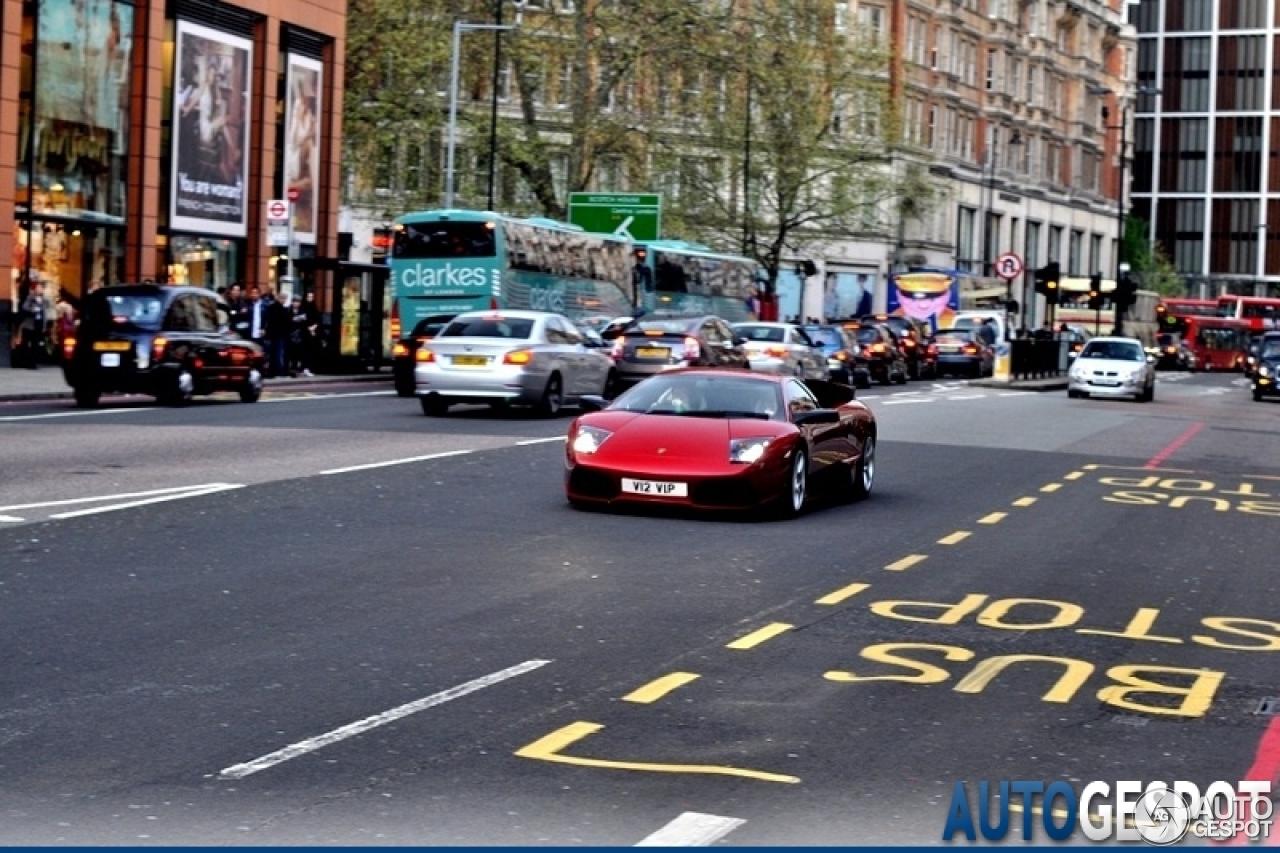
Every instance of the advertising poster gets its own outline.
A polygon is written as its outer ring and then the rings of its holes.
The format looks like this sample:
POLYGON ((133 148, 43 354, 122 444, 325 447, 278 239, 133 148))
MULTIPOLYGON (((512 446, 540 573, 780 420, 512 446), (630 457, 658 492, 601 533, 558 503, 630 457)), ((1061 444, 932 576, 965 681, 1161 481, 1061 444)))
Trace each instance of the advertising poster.
POLYGON ((286 198, 289 190, 297 190, 297 199, 293 205, 295 239, 302 244, 316 244, 321 139, 320 104, 319 99, 322 88, 322 64, 317 60, 288 53, 285 149, 284 162, 286 198))
MULTIPOLYGON (((133 7, 104 0, 40 0, 38 22, 39 95, 35 100, 35 122, 23 122, 18 150, 27 150, 28 134, 33 133, 34 181, 32 204, 37 213, 92 218, 105 223, 124 223, 124 166, 127 147, 129 80, 132 51, 133 7)), ((26 196, 26 171, 18 170, 20 199, 26 196)))
POLYGON ((887 307, 891 314, 903 315, 929 324, 931 329, 948 328, 959 307, 959 286, 957 278, 951 274, 939 272, 913 272, 891 276, 887 307))
POLYGON ((244 237, 247 230, 247 182, 252 46, 249 40, 178 19, 176 33, 170 226, 172 230, 244 237))

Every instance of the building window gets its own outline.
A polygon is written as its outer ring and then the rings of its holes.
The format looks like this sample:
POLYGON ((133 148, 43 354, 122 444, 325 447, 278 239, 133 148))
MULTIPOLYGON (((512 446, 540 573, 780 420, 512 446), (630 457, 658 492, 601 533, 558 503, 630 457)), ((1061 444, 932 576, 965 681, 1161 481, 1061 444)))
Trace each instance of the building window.
POLYGON ((833 27, 836 33, 846 33, 848 29, 849 13, 849 6, 848 2, 836 2, 834 5, 834 16, 833 27))
POLYGON ((1047 248, 1047 262, 1052 263, 1061 259, 1061 248, 1063 232, 1064 230, 1062 226, 1050 226, 1049 233, 1049 240, 1047 248))
POLYGON ((1166 11, 1166 24, 1165 29, 1170 32, 1189 31, 1211 31, 1213 27, 1213 21, 1212 12, 1215 0, 1179 0, 1164 4, 1166 11))
POLYGON ((981 261, 975 257, 975 224, 977 217, 977 212, 972 208, 962 206, 958 208, 956 243, 957 266, 963 271, 977 273, 981 261))
POLYGON ((1090 246, 1089 269, 1093 272, 1100 272, 1103 270, 1102 247, 1103 236, 1093 233, 1090 237, 1090 246))
POLYGON ((1161 159, 1161 176, 1160 185, 1178 192, 1204 192, 1206 188, 1208 127, 1208 119, 1174 119, 1164 119, 1163 123, 1166 143, 1177 139, 1176 145, 1162 144, 1161 159))
POLYGON ((878 39, 884 36, 884 26, 885 12, 883 8, 878 6, 859 4, 857 13, 859 25, 863 34, 872 36, 878 39))
POLYGON ((1211 39, 1203 37, 1190 38, 1170 38, 1165 40, 1165 63, 1162 89, 1164 110, 1172 112, 1206 112, 1209 108, 1211 47, 1211 39))
POLYGON ((988 49, 986 57, 985 86, 987 91, 996 91, 999 83, 998 78, 998 70, 999 54, 996 49, 988 49))
POLYGON ((1217 199, 1213 201, 1212 217, 1210 273, 1251 274, 1256 271, 1259 212, 1259 205, 1257 199, 1217 199))
POLYGON ((1081 255, 1083 238, 1083 232, 1073 229, 1069 233, 1067 268, 1067 275, 1075 277, 1081 275, 1083 271, 1081 267, 1082 259, 1081 255))
POLYGON ((1214 183, 1214 190, 1232 192, 1261 192, 1262 140, 1263 116, 1224 116, 1216 119, 1214 183))
POLYGON ((1266 27, 1266 0, 1223 0, 1220 4, 1219 29, 1225 30, 1246 29, 1262 29, 1266 27))
POLYGON ((1218 72, 1217 111, 1251 111, 1263 109, 1264 79, 1266 61, 1265 48, 1267 39, 1263 36, 1233 36, 1219 38, 1218 72))

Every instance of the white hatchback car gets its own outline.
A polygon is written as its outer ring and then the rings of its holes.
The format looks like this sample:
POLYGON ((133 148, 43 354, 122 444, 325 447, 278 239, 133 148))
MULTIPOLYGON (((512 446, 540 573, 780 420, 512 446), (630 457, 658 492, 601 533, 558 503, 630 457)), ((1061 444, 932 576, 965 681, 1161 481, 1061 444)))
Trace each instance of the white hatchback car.
POLYGON ((1069 372, 1068 397, 1131 397, 1140 402, 1151 402, 1154 398, 1156 372, 1139 339, 1123 337, 1097 337, 1088 341, 1072 363, 1069 372))

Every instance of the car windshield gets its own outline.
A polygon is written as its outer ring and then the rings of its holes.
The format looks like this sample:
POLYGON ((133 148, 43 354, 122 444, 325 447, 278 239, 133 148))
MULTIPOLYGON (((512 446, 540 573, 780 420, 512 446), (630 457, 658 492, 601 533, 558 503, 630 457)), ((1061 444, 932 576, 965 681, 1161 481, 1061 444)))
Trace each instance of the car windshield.
POLYGON ((859 344, 873 343, 879 340, 878 330, 873 327, 864 327, 858 329, 855 334, 856 339, 859 344))
POLYGON ((1092 341, 1086 345, 1080 356, 1084 358, 1089 358, 1125 361, 1145 361, 1145 354, 1141 346, 1136 343, 1109 341, 1105 342, 1092 341))
POLYGON ((88 328, 123 328, 155 329, 159 327, 163 314, 163 301, 157 296, 134 294, 104 294, 87 300, 82 315, 82 325, 88 328))
POLYGON ((685 319, 672 319, 660 320, 651 319, 638 321, 628 332, 656 332, 673 335, 681 335, 691 331, 692 321, 685 319))
POLYGON ((750 325, 739 325, 734 327, 735 331, 744 338, 750 341, 773 342, 781 342, 785 340, 785 328, 772 326, 750 325))
POLYGON ((413 336, 424 337, 430 337, 438 335, 443 328, 452 318, 448 317, 445 318, 426 318, 418 322, 412 333, 413 336))
POLYGON ((1260 355, 1263 358, 1269 359, 1280 358, 1280 339, 1271 339, 1263 342, 1260 355))
POLYGON ((838 330, 830 327, 822 327, 806 326, 804 329, 809 338, 817 345, 825 348, 829 347, 838 349, 844 346, 843 340, 838 330))
POLYGON ((634 387, 615 400, 610 409, 649 414, 700 417, 771 419, 783 410, 778 385, 771 381, 701 375, 686 376, 672 375, 654 377, 634 387))
POLYGON ((530 337, 535 322, 531 319, 488 315, 483 316, 456 318, 440 332, 440 337, 477 337, 507 339, 526 339, 530 337))
POLYGON ((954 327, 954 328, 938 331, 936 335, 937 339, 946 338, 960 339, 968 341, 973 340, 976 329, 971 327, 954 327))

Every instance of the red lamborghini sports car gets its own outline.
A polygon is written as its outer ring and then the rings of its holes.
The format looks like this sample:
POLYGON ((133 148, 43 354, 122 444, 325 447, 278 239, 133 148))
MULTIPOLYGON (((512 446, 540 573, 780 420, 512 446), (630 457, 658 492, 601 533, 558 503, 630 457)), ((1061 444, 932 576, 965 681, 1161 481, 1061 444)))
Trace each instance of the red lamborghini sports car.
POLYGON ((772 506, 789 516, 799 515, 813 491, 826 484, 853 498, 865 498, 871 491, 875 470, 876 420, 847 386, 729 369, 690 369, 667 372, 644 381, 608 404, 600 398, 583 398, 584 413, 571 424, 566 441, 566 497, 573 506, 586 507, 630 503, 670 504, 709 509, 741 510, 772 506))

